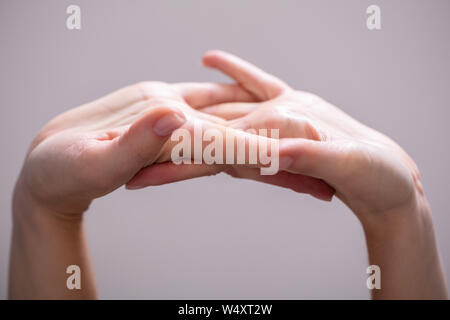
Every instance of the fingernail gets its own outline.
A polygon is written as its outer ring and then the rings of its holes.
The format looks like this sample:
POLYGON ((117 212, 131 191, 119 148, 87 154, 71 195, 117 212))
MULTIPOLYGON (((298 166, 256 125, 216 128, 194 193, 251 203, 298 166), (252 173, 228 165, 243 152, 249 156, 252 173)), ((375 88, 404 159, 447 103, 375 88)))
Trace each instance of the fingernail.
POLYGON ((125 188, 128 190, 136 190, 144 188, 144 186, 134 185, 125 185, 125 188))
POLYGON ((281 157, 279 161, 279 169, 282 170, 288 169, 292 164, 293 163, 293 159, 290 157, 281 157))
POLYGON ((183 125, 186 121, 185 117, 180 115, 176 113, 169 113, 161 118, 155 123, 153 127, 153 131, 159 136, 164 137, 170 134, 175 130, 183 125))
POLYGON ((326 195, 310 194, 314 197, 320 200, 327 201, 327 202, 331 202, 333 198, 333 195, 329 196, 331 195, 326 195))
POLYGON ((323 183, 315 183, 310 185, 310 189, 311 193, 310 194, 314 197, 320 200, 331 202, 335 194, 336 190, 323 181, 320 181, 323 183))

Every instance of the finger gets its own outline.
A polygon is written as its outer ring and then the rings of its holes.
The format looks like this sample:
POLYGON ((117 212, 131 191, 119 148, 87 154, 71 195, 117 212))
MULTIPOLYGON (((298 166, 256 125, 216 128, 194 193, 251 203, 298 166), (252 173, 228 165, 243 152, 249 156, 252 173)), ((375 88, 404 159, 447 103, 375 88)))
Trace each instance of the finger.
POLYGON ((248 102, 257 101, 255 97, 240 86, 232 84, 208 83, 180 83, 172 85, 176 91, 183 97, 187 104, 194 108, 200 108, 212 105, 228 102, 248 102))
POLYGON ((323 180, 299 174, 295 174, 284 171, 281 171, 274 175, 261 175, 258 169, 248 168, 239 166, 235 166, 225 172, 234 177, 248 179, 257 181, 290 189, 296 192, 309 194, 321 200, 330 201, 336 191, 323 180))
POLYGON ((243 131, 203 122, 195 123, 188 122, 183 127, 175 131, 164 148, 164 152, 156 159, 157 163, 173 162, 171 166, 158 166, 161 171, 156 171, 151 167, 145 169, 127 184, 134 189, 140 188, 150 185, 160 184, 159 179, 163 178, 168 179, 162 183, 177 181, 199 176, 215 174, 226 169, 228 164, 240 164, 252 167, 261 167, 261 174, 275 174, 278 168, 278 140, 270 137, 260 136, 243 131), (160 175, 154 176, 154 172, 159 173, 163 171, 160 175))
POLYGON ((279 79, 265 72, 253 65, 231 54, 221 51, 208 51, 203 57, 203 64, 207 67, 217 69, 231 77, 239 84, 262 101, 268 100, 276 97, 289 88, 289 86, 279 79))
POLYGON ((229 120, 227 123, 227 127, 243 130, 251 129, 258 130, 265 129, 278 130, 279 134, 279 139, 288 138, 301 138, 315 140, 325 140, 325 134, 321 131, 319 123, 309 117, 299 114, 293 114, 287 109, 280 109, 275 112, 265 109, 260 109, 260 111, 253 112, 241 117, 229 120))
POLYGON ((215 116, 227 120, 232 120, 243 117, 250 113, 259 107, 259 103, 223 103, 199 109, 201 112, 215 116))
POLYGON ((214 163, 219 164, 223 163, 228 164, 243 164, 252 165, 260 167, 272 165, 271 161, 277 159, 278 153, 278 136, 271 131, 267 132, 260 132, 261 136, 254 130, 249 130, 245 131, 197 119, 191 119, 180 130, 176 130, 167 144, 164 152, 157 160, 158 163, 172 161, 177 163, 188 160, 195 164, 199 164, 203 162, 210 164, 214 163))
POLYGON ((167 162, 168 163, 156 164, 143 169, 131 180, 127 184, 127 189, 137 189, 149 186, 154 186, 177 182, 201 177, 215 175, 221 172, 225 172, 233 177, 249 179, 290 189, 299 193, 306 193, 322 200, 330 201, 335 193, 334 189, 327 184, 322 180, 298 174, 294 174, 286 172, 278 172, 276 175, 268 176, 261 175, 259 169, 248 168, 237 166, 232 167, 224 165, 220 166, 216 165, 213 166, 204 164, 200 165, 185 164, 177 165, 167 162))
POLYGON ((281 139, 279 145, 280 167, 285 170, 294 173, 298 173, 322 179, 333 185, 336 179, 343 170, 343 158, 345 161, 345 152, 342 146, 338 146, 328 142, 318 141, 300 138, 293 139, 281 139))
POLYGON ((141 170, 126 184, 126 189, 140 189, 149 186, 156 186, 190 179, 207 176, 215 175, 221 172, 228 167, 225 165, 210 165, 202 164, 198 165, 190 164, 183 164, 177 165, 171 162, 165 162, 152 165, 141 170))
POLYGON ((157 107, 150 110, 131 125, 128 130, 115 141, 108 156, 114 160, 116 166, 128 169, 133 168, 133 174, 143 167, 155 161, 159 155, 163 146, 170 137, 173 131, 182 126, 186 121, 184 114, 178 109, 171 107, 157 107))

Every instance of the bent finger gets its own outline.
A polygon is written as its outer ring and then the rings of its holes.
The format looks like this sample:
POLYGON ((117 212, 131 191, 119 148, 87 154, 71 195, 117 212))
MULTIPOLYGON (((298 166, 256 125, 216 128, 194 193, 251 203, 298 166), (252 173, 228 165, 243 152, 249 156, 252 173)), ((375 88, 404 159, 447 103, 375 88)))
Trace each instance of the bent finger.
POLYGON ((239 84, 257 97, 262 101, 268 100, 276 97, 289 88, 289 86, 281 80, 267 73, 246 61, 232 54, 217 50, 207 52, 203 57, 203 64, 207 67, 217 69, 224 73, 233 79, 239 84))

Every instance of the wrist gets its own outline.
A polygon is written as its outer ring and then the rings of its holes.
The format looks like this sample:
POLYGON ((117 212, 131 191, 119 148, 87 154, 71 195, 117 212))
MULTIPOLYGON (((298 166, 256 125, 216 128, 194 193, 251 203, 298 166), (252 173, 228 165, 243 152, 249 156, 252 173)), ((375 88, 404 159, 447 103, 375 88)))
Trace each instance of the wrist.
POLYGON ((422 196, 417 198, 407 206, 394 209, 381 215, 373 216, 371 221, 366 220, 362 222, 367 244, 369 264, 378 266, 381 271, 381 290, 372 290, 372 297, 376 299, 448 299, 445 279, 436 242, 431 212, 426 198, 422 196))
POLYGON ((11 247, 9 297, 13 299, 30 299, 95 298, 96 294, 94 277, 89 258, 82 219, 82 215, 66 215, 52 209, 36 201, 22 185, 19 180, 14 191, 13 204, 13 227, 11 247), (66 270, 69 265, 77 265, 83 273, 83 282, 81 290, 68 290, 66 283, 68 277, 66 270))
POLYGON ((43 224, 63 225, 62 226, 68 227, 72 225, 76 227, 82 223, 83 211, 69 210, 63 212, 55 209, 51 206, 40 201, 37 198, 27 185, 21 174, 14 188, 12 203, 12 208, 13 224, 33 223, 36 227, 43 224))
POLYGON ((419 195, 414 197, 411 201, 403 206, 391 209, 383 213, 358 215, 366 235, 369 238, 389 233, 398 234, 400 230, 405 231, 412 228, 423 228, 432 226, 432 216, 430 207, 426 198, 424 195, 419 195))

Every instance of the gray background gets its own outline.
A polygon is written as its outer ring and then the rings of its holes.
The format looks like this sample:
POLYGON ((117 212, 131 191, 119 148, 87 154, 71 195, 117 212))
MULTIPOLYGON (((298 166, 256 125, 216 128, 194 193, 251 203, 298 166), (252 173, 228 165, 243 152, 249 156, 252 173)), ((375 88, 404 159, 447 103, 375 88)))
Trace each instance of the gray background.
MULTIPOLYGON (((201 68, 200 57, 205 50, 217 48, 236 53, 280 77, 296 88, 319 94, 363 122, 392 137, 412 155, 421 170, 426 191, 432 207, 446 274, 450 278, 450 246, 448 202, 450 152, 448 141, 450 54, 449 28, 450 1, 335 1, 99 1, 10 1, 0 0, 0 139, 1 143, 0 220, 0 298, 6 298, 8 254, 11 231, 10 199, 13 186, 29 143, 42 125, 61 112, 101 96, 122 86, 144 80, 160 80, 170 82, 224 80, 223 75, 201 68), (66 6, 77 3, 82 9, 82 31, 66 30, 66 6), (371 4, 379 4, 382 12, 382 31, 369 31, 366 27, 366 8, 371 4)), ((87 216, 89 242, 102 298, 369 298, 365 285, 367 258, 362 230, 356 218, 338 201, 329 204, 279 188, 220 175, 138 191, 119 190, 94 202, 87 216)))

